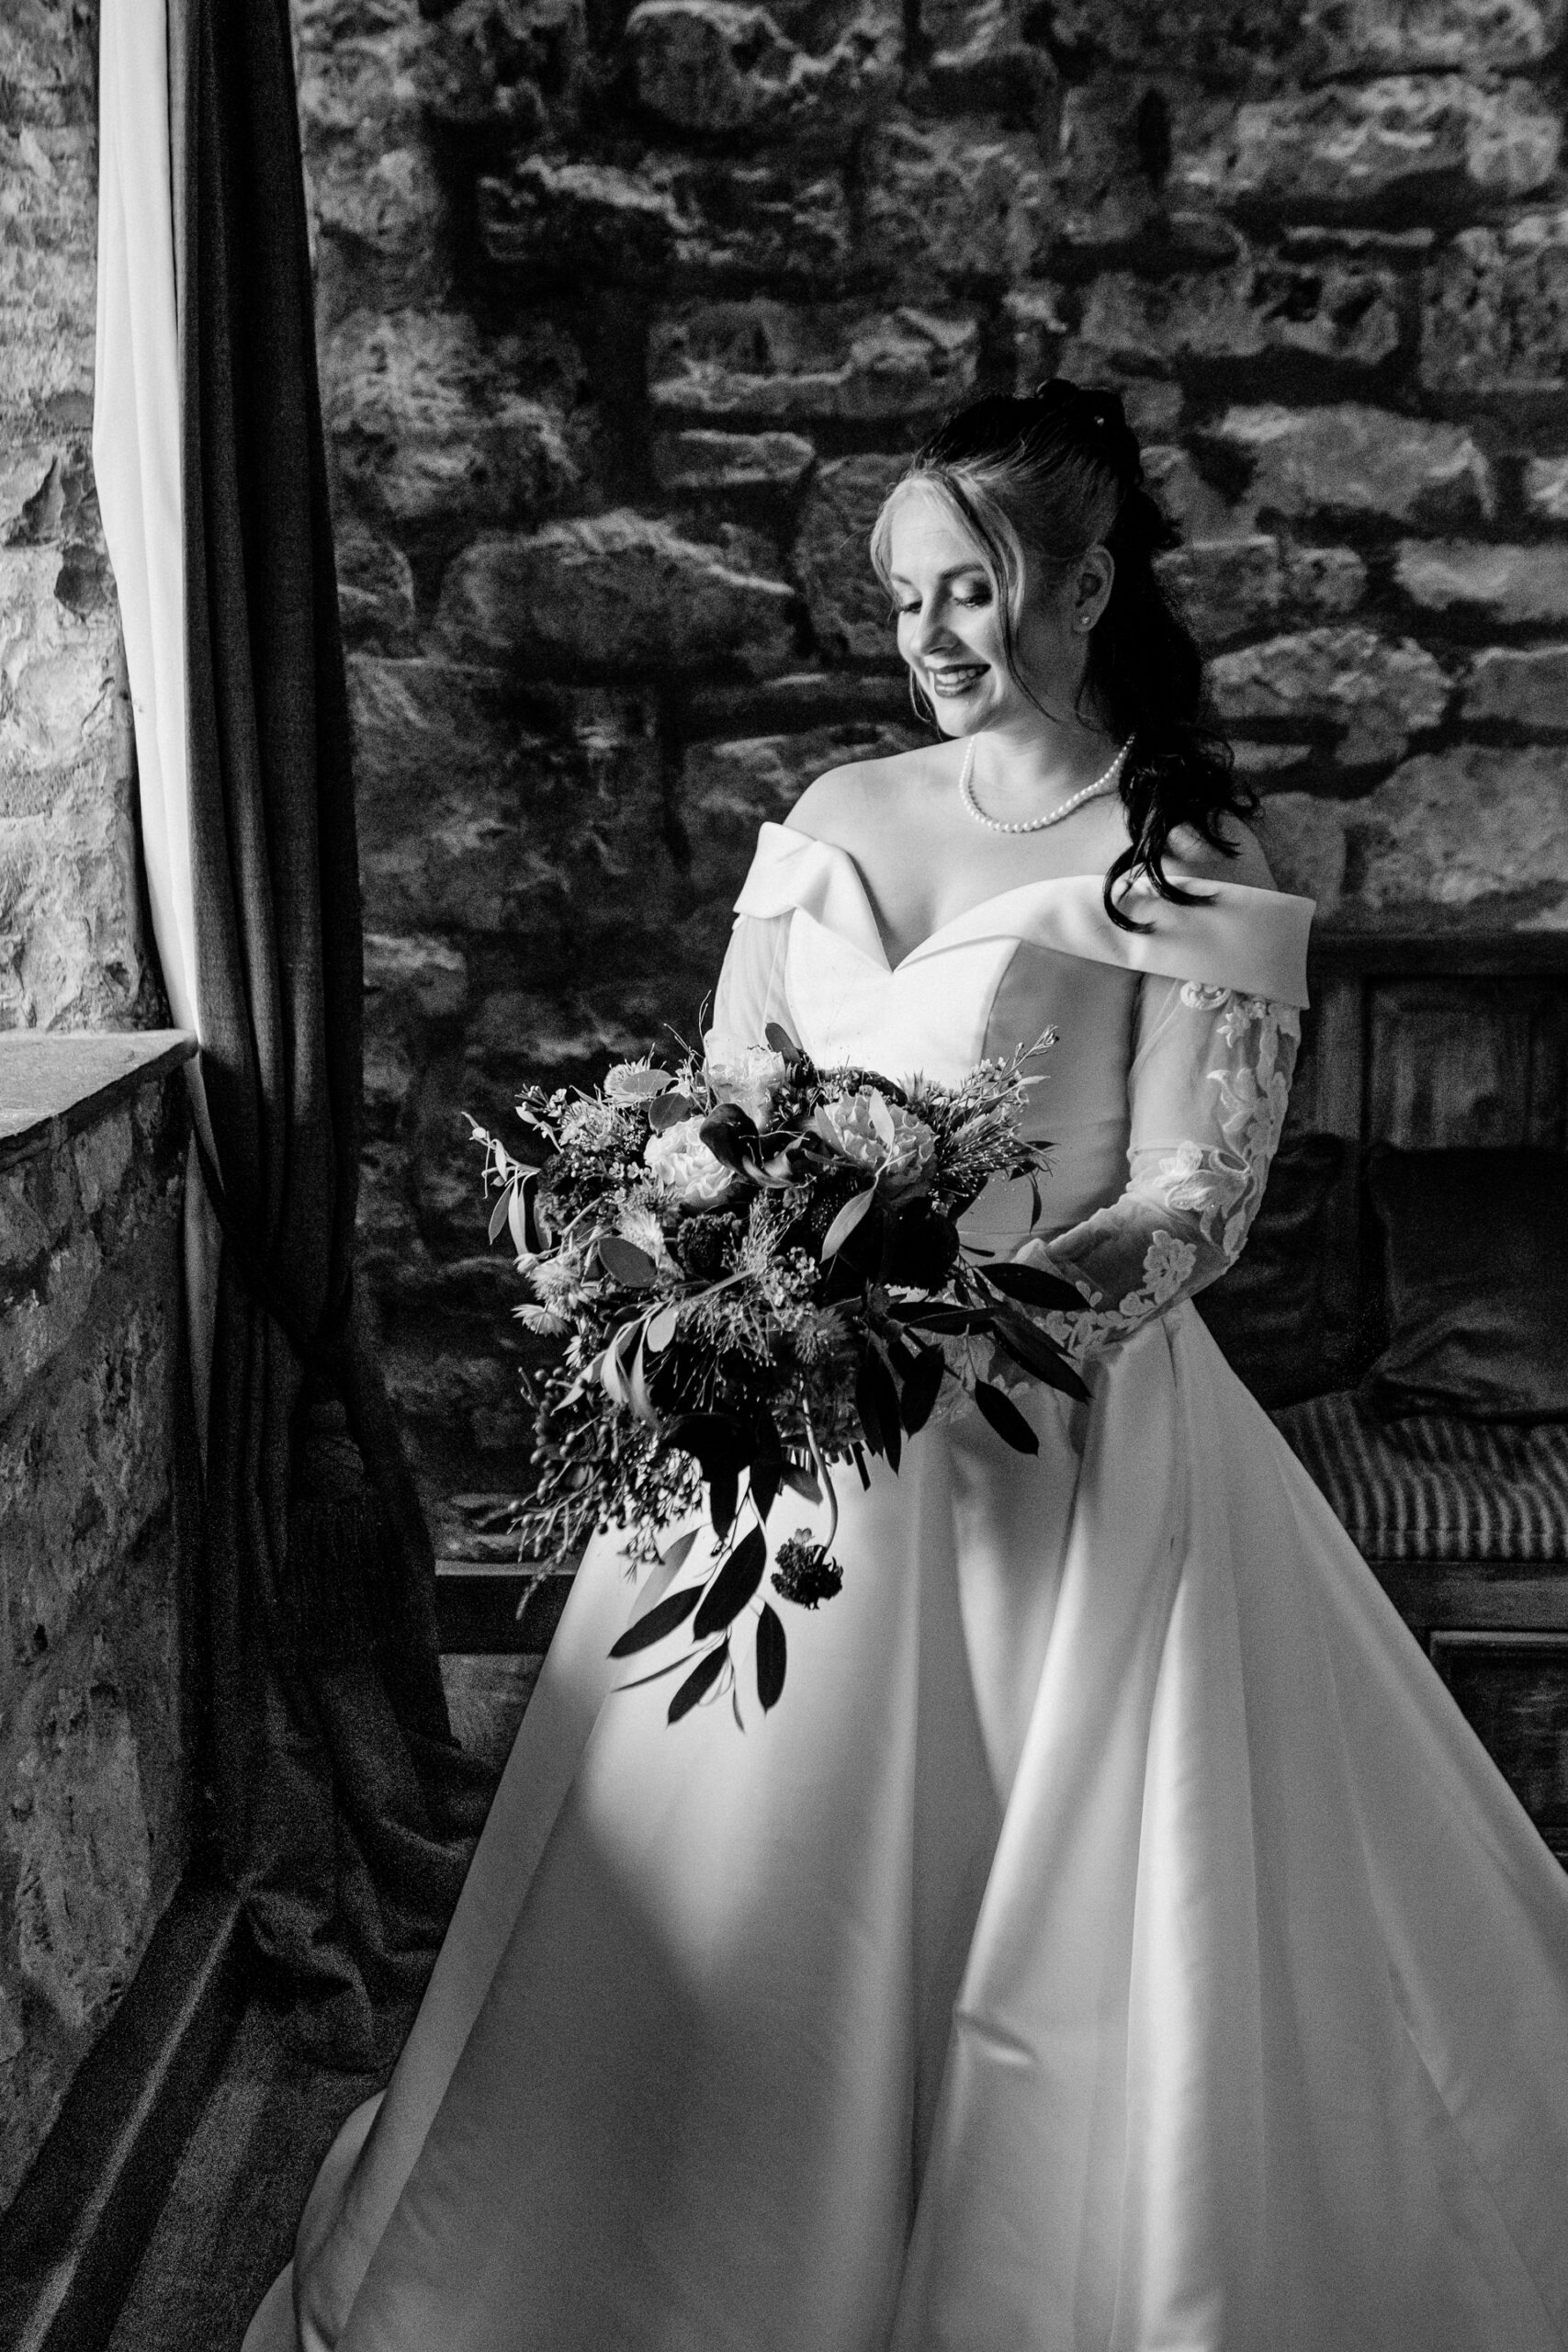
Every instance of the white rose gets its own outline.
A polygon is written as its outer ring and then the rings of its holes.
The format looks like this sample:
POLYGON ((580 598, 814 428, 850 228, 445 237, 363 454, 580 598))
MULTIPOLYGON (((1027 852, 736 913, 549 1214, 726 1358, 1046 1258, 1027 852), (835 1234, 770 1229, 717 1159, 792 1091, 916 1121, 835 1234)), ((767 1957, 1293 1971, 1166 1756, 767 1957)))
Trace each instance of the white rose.
POLYGON ((822 1104, 816 1114, 818 1129, 834 1147, 855 1164, 874 1170, 886 1170, 889 1175, 914 1175, 931 1160, 936 1146, 933 1131, 904 1107, 888 1102, 878 1089, 863 1087, 822 1104))
POLYGON ((644 1160, 656 1179, 670 1189, 682 1204, 691 1206, 710 1206, 727 1194, 735 1181, 734 1175, 700 1138, 701 1114, 694 1114, 650 1136, 645 1148, 644 1160))
POLYGON ((761 1129, 768 1127, 774 1096, 788 1074, 784 1057, 767 1046, 749 1043, 715 1030, 705 1040, 706 1074, 718 1102, 739 1105, 761 1129))

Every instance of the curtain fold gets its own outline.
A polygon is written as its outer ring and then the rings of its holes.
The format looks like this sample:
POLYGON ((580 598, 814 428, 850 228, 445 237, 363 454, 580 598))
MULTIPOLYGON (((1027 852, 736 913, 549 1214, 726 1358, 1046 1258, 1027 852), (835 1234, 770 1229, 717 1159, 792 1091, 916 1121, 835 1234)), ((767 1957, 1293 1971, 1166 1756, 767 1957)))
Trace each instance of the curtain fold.
POLYGON ((101 439, 120 486, 128 617, 133 693, 152 702, 149 865, 172 999, 200 1036, 202 1193, 223 1236, 213 1295, 204 1491, 214 1763, 223 1850, 260 1950, 294 1981, 315 2039, 345 2061, 372 2059, 394 2044, 455 1901, 489 1788, 452 1740, 438 1669, 431 1544, 353 1283, 360 1138, 362 940, 348 713, 315 361, 311 289, 287 0, 165 0, 105 1, 102 119, 118 126, 100 337, 101 439), (117 161, 138 107, 139 168, 128 177, 117 161))

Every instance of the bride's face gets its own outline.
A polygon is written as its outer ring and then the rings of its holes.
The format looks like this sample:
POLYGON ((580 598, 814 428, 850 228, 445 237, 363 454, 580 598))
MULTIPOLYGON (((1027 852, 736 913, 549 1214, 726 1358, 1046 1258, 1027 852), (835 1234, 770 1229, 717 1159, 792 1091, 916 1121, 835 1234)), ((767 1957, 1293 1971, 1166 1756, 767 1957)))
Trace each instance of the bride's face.
POLYGON ((1013 641, 1013 671, 1008 667, 1000 602, 977 546, 942 500, 914 486, 901 496, 889 520, 888 562, 896 605, 897 649, 929 697, 943 732, 961 736, 1017 722, 1039 729, 1042 714, 1073 710, 1088 658, 1084 613, 1097 611, 1096 599, 1085 604, 1079 581, 1025 561, 1022 598, 1013 641))

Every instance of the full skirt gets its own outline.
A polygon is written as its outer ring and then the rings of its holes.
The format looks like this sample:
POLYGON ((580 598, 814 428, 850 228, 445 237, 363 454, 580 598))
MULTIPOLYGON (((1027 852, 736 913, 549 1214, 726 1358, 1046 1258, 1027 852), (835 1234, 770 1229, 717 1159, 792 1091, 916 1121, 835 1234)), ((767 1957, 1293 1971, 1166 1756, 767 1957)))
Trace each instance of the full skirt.
MULTIPOLYGON (((968 1408, 908 1444, 902 1472, 840 1476, 842 1594, 816 1613, 789 1609, 789 1679, 771 1715, 757 1706, 745 1640, 736 1694, 667 1725, 671 1679, 622 1688, 664 1652, 617 1668, 609 1646, 659 1590, 603 1539, 590 1549, 509 1762, 425 2000, 387 2093, 344 2126, 306 2208, 295 2256, 249 2331, 254 2352, 1546 2352, 1568 2338, 1568 1882, 1318 1493, 1186 1306, 1117 1347, 1084 1408, 1041 1389, 1022 1399, 1041 1452, 1014 1453, 968 1408)), ((773 1533, 818 1517, 784 1495, 773 1533)))

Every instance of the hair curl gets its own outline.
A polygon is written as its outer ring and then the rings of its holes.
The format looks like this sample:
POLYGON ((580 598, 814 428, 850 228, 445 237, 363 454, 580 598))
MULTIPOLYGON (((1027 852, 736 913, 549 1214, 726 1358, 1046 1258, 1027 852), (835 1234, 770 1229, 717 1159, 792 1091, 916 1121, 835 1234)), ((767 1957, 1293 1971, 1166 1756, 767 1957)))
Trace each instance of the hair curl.
MULTIPOLYGON (((1024 589, 1024 557, 1060 578, 1097 544, 1108 549, 1115 568, 1110 597, 1090 636, 1077 715, 1086 698, 1117 740, 1130 743, 1119 783, 1131 842, 1106 873, 1104 900, 1111 921, 1125 930, 1143 929, 1116 904, 1117 886, 1145 873, 1160 897, 1181 905, 1199 902, 1167 876, 1164 861, 1172 831, 1185 824, 1224 856, 1237 854, 1220 820, 1254 814, 1258 797, 1235 778, 1231 747, 1213 721, 1198 645, 1156 568, 1154 558, 1179 544, 1179 533, 1145 484, 1141 452, 1117 393, 1052 379, 1023 397, 988 395, 949 415, 922 447, 884 503, 870 538, 873 566, 890 594, 889 536, 893 506, 912 484, 939 494, 976 544, 998 595, 1007 670, 1026 694, 1014 652, 1024 589)), ((911 669, 909 688, 918 711, 934 725, 934 715, 911 669)))

